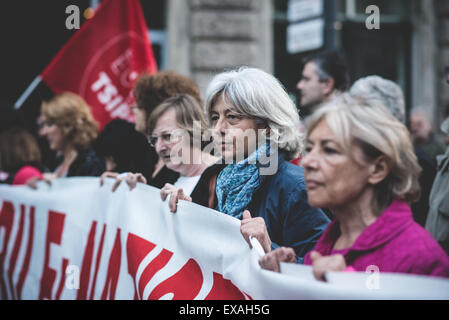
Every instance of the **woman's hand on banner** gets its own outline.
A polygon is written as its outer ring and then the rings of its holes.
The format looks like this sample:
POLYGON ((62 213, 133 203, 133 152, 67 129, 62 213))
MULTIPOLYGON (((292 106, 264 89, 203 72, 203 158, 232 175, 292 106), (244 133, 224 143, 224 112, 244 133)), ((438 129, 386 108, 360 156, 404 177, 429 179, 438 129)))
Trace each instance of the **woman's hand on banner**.
POLYGON ((138 182, 146 184, 147 182, 146 178, 140 173, 131 173, 121 174, 114 172, 105 172, 101 175, 100 180, 100 186, 104 185, 104 180, 107 178, 111 178, 115 179, 115 181, 112 188, 112 192, 115 192, 123 180, 124 181, 128 184, 130 191, 132 191, 136 186, 138 182))
POLYGON ((262 269, 268 270, 276 272, 280 272, 280 262, 296 263, 297 260, 295 252, 292 248, 282 247, 274 250, 268 253, 259 260, 259 264, 262 269))
POLYGON ((51 181, 57 178, 57 175, 52 173, 45 173, 41 176, 43 177, 33 177, 27 180, 26 185, 32 189, 37 190, 37 184, 39 181, 43 181, 49 185, 50 187, 51 185, 51 181))
POLYGON ((310 257, 312 261, 313 273, 316 279, 322 281, 326 281, 325 276, 327 272, 334 271, 343 271, 347 268, 345 260, 343 255, 339 254, 328 256, 323 256, 315 250, 310 253, 310 257))
POLYGON ((143 174, 139 173, 129 173, 124 177, 125 181, 128 185, 130 189, 130 191, 134 189, 137 185, 137 183, 140 183, 147 184, 147 181, 143 174))
POLYGON ((250 212, 247 210, 245 210, 242 218, 240 230, 242 235, 249 245, 252 248, 249 237, 253 237, 257 239, 266 253, 271 252, 271 240, 268 233, 264 219, 260 217, 252 218, 250 212))
POLYGON ((160 192, 161 196, 161 198, 164 202, 169 196, 169 206, 170 210, 173 214, 177 212, 177 204, 179 200, 182 200, 192 202, 192 198, 189 196, 184 194, 184 192, 182 188, 177 188, 173 185, 166 183, 160 192))

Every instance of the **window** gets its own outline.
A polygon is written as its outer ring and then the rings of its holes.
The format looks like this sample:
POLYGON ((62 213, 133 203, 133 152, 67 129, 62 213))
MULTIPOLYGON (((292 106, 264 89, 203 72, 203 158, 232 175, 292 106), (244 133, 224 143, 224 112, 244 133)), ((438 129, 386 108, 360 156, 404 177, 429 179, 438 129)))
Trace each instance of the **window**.
POLYGON ((158 67, 158 70, 162 70, 166 68, 167 64, 167 40, 166 27, 167 5, 167 0, 152 0, 150 1, 140 1, 142 6, 147 26, 148 26, 153 50, 158 67))
POLYGON ((338 33, 339 45, 345 53, 349 65, 352 81, 370 75, 378 75, 398 83, 403 89, 406 98, 409 102, 410 70, 411 35, 412 29, 408 18, 410 14, 410 1, 396 0, 339 0, 337 19, 340 29, 338 33), (379 7, 380 13, 380 30, 367 30, 365 22, 369 15, 364 12, 369 5, 375 5, 379 7))
POLYGON ((338 49, 344 52, 347 60, 352 81, 370 75, 378 75, 396 82, 402 87, 407 101, 410 101, 410 78, 411 40, 412 28, 409 20, 410 12, 410 1, 402 0, 323 0, 324 7, 323 18, 325 20, 324 45, 316 50, 291 54, 287 52, 287 27, 292 24, 287 18, 289 0, 273 0, 274 14, 273 22, 274 40, 274 74, 283 83, 293 100, 298 101, 296 85, 299 80, 302 67, 301 61, 304 56, 328 49, 338 49), (368 5, 377 5, 380 10, 380 30, 367 30, 365 23, 369 15, 365 13, 368 5))

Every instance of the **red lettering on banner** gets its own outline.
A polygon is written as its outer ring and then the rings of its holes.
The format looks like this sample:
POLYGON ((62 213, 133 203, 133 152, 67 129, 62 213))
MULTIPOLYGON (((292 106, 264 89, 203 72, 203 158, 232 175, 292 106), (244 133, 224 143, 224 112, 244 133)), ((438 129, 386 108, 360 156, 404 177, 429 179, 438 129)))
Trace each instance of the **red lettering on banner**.
POLYGON ((11 291, 12 299, 17 299, 17 298, 13 284, 13 275, 16 265, 18 254, 21 246, 23 235, 24 224, 25 216, 25 207, 22 203, 20 206, 21 211, 20 216, 19 227, 14 244, 13 250, 10 259, 9 267, 8 272, 8 277, 11 291))
POLYGON ((140 297, 143 298, 143 295, 145 287, 155 274, 157 272, 161 269, 166 266, 166 265, 172 257, 173 253, 165 249, 163 249, 159 255, 147 265, 140 278, 139 283, 139 289, 140 297))
MULTIPOLYGON (((135 290, 134 299, 143 298, 143 294, 146 286, 157 272, 166 266, 173 254, 173 253, 165 249, 149 263, 145 268, 140 277, 138 285, 136 285, 137 271, 144 258, 156 247, 156 245, 129 232, 127 242, 127 250, 128 272, 134 280, 135 290)), ((173 294, 173 299, 183 299, 187 300, 195 298, 198 294, 203 284, 203 278, 201 270, 195 260, 190 259, 178 272, 158 285, 150 294, 148 299, 159 299, 165 295, 171 293, 173 294)), ((225 280, 219 273, 214 273, 212 289, 205 299, 212 300, 226 299, 227 300, 246 299, 246 295, 233 285, 230 280, 225 280)))
POLYGON ((77 293, 77 300, 86 300, 87 298, 91 270, 91 266, 93 258, 94 241, 95 237, 97 223, 95 220, 92 224, 90 232, 89 231, 88 241, 85 248, 82 263, 80 277, 80 287, 77 293))
POLYGON ((149 300, 159 299, 165 295, 171 293, 173 294, 173 300, 191 300, 196 297, 201 289, 203 282, 203 278, 201 269, 195 260, 190 259, 177 273, 160 284, 153 290, 149 296, 149 300))
POLYGON ((7 248, 9 241, 13 224, 14 212, 14 207, 12 203, 8 201, 3 201, 2 208, 0 214, 0 230, 3 226, 4 232, 3 243, 3 247, 0 256, 0 277, 1 299, 7 299, 6 283, 4 277, 4 268, 5 260, 7 253, 7 248))
POLYGON ((132 278, 135 287, 134 300, 138 299, 137 285, 136 282, 137 271, 139 266, 143 260, 147 255, 150 252, 155 248, 155 244, 152 243, 129 232, 127 240, 127 250, 128 272, 132 278))
MULTIPOLYGON (((46 241, 45 248, 44 266, 43 273, 41 278, 40 287, 39 299, 52 299, 52 292, 54 284, 56 277, 56 271, 49 267, 50 257, 50 244, 54 243, 55 244, 60 245, 61 243, 64 225, 65 218, 65 214, 50 210, 48 220, 46 241)), ((60 272, 65 273, 65 269, 60 272)))
POLYGON ((93 300, 95 291, 96 283, 99 267, 102 254, 103 247, 106 229, 106 223, 103 228, 103 230, 102 234, 98 251, 97 255, 96 264, 93 282, 91 287, 91 291, 89 299, 92 300, 93 300))
POLYGON ((89 295, 89 299, 93 301, 96 285, 97 277, 100 265, 101 258, 102 254, 104 241, 106 230, 106 223, 103 227, 103 230, 101 236, 100 243, 97 251, 95 267, 92 284, 90 285, 91 272, 91 268, 93 259, 94 245, 97 223, 95 220, 92 224, 90 232, 89 231, 88 241, 85 248, 81 270, 80 279, 80 286, 79 290, 77 294, 77 300, 86 300, 89 295), (89 294, 89 289, 89 284, 91 289, 89 294))
POLYGON ((28 241, 26 249, 25 257, 21 272, 20 272, 17 286, 16 291, 19 299, 21 299, 22 295, 22 291, 25 280, 29 270, 30 263, 32 250, 33 246, 34 232, 35 210, 35 206, 31 206, 30 209, 30 219, 29 224, 28 241))
POLYGON ((55 300, 60 300, 60 298, 62 291, 64 287, 65 281, 65 272, 67 268, 69 261, 68 259, 64 258, 63 257, 61 269, 60 280, 59 284, 55 298, 55 300))
POLYGON ((237 287, 233 285, 231 281, 224 279, 222 275, 214 272, 213 275, 213 286, 211 290, 205 300, 245 300, 245 296, 237 287))
POLYGON ((103 300, 109 299, 114 301, 117 285, 118 279, 120 271, 121 257, 121 251, 120 228, 118 228, 116 236, 114 246, 111 253, 109 261, 108 270, 106 278, 105 286, 101 298, 103 300))

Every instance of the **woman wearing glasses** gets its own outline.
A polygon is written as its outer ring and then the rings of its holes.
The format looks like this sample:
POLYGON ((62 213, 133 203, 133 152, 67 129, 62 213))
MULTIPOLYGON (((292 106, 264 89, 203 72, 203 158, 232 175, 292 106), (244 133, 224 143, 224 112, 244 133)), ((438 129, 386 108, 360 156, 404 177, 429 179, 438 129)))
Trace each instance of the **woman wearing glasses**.
POLYGON ((152 112, 148 121, 148 130, 149 142, 155 149, 157 154, 167 168, 180 174, 180 176, 173 185, 165 185, 161 192, 165 195, 169 193, 176 188, 182 188, 185 195, 190 195, 200 178, 202 173, 211 165, 219 159, 202 150, 206 145, 202 139, 203 133, 207 128, 206 121, 202 110, 197 101, 191 95, 179 95, 172 98, 167 99, 152 112))
MULTIPOLYGON (((202 140, 203 134, 207 127, 203 111, 196 99, 189 95, 185 94, 181 94, 167 99, 161 104, 154 109, 149 117, 147 125, 147 134, 150 145, 155 148, 157 155, 163 161, 164 166, 152 180, 160 180, 164 179, 164 172, 170 170, 178 173, 179 177, 174 181, 167 181, 163 185, 161 192, 163 199, 174 190, 183 189, 182 196, 188 196, 193 191, 203 172, 211 165, 218 161, 218 159, 202 149, 207 145, 202 140)), ((124 179, 133 190, 137 182, 147 183, 147 181, 141 173, 129 173, 124 179)), ((121 180, 119 179, 114 186, 114 191, 121 180)))

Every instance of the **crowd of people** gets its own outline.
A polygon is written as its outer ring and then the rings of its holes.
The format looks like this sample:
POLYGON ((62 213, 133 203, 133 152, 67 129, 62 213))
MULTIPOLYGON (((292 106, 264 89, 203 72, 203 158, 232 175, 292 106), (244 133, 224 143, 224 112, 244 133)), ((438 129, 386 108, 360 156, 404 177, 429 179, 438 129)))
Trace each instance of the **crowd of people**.
MULTIPOLYGON (((171 212, 176 215, 178 201, 190 201, 216 210, 240 220, 242 237, 251 245, 251 238, 257 238, 266 254, 259 261, 261 268, 279 272, 281 262, 313 265, 314 276, 323 282, 327 271, 364 271, 370 266, 377 266, 380 272, 394 272, 449 277, 449 150, 433 128, 425 108, 413 108, 408 119, 402 90, 396 83, 378 76, 364 77, 351 84, 346 62, 339 52, 324 52, 306 59, 297 87, 302 95, 297 107, 279 81, 272 75, 256 68, 243 67, 217 74, 210 82, 203 98, 196 81, 172 71, 140 75, 133 90, 136 103, 132 108, 136 123, 113 119, 100 133, 87 103, 75 93, 62 93, 42 103, 37 134, 47 140, 49 148, 57 155, 56 164, 45 163, 35 136, 20 125, 15 113, 5 108, 0 135, 0 180, 5 183, 35 188, 41 179, 49 183, 54 179, 77 176, 98 176, 102 185, 107 176, 116 179, 113 192, 124 180, 131 190, 140 182, 160 189, 161 200, 168 202, 171 212)), ((449 118, 442 125, 441 130, 449 143, 449 118)))

